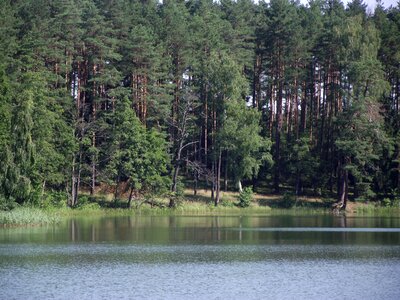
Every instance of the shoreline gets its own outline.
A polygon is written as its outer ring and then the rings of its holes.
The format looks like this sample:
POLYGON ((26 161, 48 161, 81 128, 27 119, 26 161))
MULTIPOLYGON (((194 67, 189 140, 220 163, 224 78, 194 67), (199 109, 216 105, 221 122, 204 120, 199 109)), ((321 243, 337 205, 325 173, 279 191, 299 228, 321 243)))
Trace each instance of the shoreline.
POLYGON ((146 204, 135 208, 103 207, 99 205, 94 206, 92 201, 88 206, 76 208, 62 207, 64 208, 43 208, 22 206, 9 211, 0 211, 0 228, 31 227, 51 225, 55 225, 64 219, 73 218, 145 216, 243 216, 297 215, 301 216, 325 214, 337 216, 356 217, 367 217, 371 216, 384 217, 400 217, 400 208, 376 206, 372 204, 349 202, 346 210, 336 214, 328 207, 310 207, 294 206, 290 208, 263 206, 253 203, 250 207, 244 208, 232 205, 226 206, 221 205, 217 207, 203 202, 195 202, 188 200, 184 200, 176 208, 161 207, 151 207, 146 204))

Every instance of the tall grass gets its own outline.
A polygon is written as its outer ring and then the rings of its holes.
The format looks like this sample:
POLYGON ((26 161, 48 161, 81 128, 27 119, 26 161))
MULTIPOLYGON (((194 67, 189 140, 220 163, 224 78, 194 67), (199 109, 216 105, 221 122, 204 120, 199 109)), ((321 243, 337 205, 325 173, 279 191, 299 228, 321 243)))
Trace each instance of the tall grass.
POLYGON ((377 206, 372 204, 364 204, 366 205, 358 206, 356 209, 356 214, 361 215, 370 215, 375 216, 373 215, 380 216, 399 216, 400 218, 400 208, 398 207, 377 206))
POLYGON ((52 214, 46 212, 41 209, 37 208, 25 207, 19 207, 9 211, 0 211, 0 225, 6 226, 21 225, 38 225, 53 224, 59 222, 59 216, 56 214, 50 213, 52 214))

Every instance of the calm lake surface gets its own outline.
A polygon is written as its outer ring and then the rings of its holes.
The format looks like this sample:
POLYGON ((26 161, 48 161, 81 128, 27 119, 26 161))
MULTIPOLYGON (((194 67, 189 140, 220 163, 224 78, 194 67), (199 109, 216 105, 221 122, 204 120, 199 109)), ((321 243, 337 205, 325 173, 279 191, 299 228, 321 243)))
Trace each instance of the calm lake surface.
POLYGON ((400 299, 400 219, 393 217, 350 217, 326 215, 301 216, 297 215, 269 215, 265 216, 156 216, 106 217, 69 219, 56 226, 20 228, 0 228, 0 299, 365 299, 400 299))

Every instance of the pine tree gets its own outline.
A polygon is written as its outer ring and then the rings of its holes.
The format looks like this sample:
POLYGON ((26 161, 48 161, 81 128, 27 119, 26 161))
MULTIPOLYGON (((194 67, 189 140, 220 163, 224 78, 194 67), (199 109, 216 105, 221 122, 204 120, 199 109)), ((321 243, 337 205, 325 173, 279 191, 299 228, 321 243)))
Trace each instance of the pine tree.
POLYGON ((2 8, 0 14, 0 65, 5 68, 11 71, 12 67, 13 58, 18 49, 17 38, 17 27, 20 22, 16 15, 16 8, 12 5, 12 1, 2 1, 2 8))
POLYGON ((270 94, 269 119, 270 123, 269 127, 272 131, 272 124, 274 121, 274 159, 275 163, 274 178, 274 185, 275 191, 279 191, 280 185, 281 161, 281 145, 283 125, 283 110, 284 101, 288 103, 289 98, 285 95, 286 73, 289 67, 290 52, 293 46, 292 36, 294 33, 294 27, 296 24, 292 21, 297 19, 295 8, 293 4, 286 0, 275 0, 270 2, 270 6, 267 10, 268 23, 266 35, 265 45, 267 49, 269 62, 270 94))
POLYGON ((377 59, 377 54, 379 47, 379 39, 377 31, 372 23, 363 21, 362 14, 347 19, 341 31, 343 46, 340 50, 340 54, 343 72, 347 74, 349 88, 344 93, 343 113, 339 113, 336 121, 337 135, 335 139, 335 146, 338 151, 338 184, 338 200, 341 206, 346 206, 351 176, 354 186, 356 195, 360 197, 371 197, 372 191, 373 174, 376 170, 379 151, 383 151, 381 147, 386 138, 382 128, 382 119, 379 113, 379 102, 388 86, 384 79, 382 66, 377 59))

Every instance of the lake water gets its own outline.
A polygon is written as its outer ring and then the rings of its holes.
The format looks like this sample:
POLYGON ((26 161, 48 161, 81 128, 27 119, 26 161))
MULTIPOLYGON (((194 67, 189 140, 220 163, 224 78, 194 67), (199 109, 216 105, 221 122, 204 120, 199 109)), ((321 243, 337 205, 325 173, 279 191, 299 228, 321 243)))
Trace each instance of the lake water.
POLYGON ((400 219, 392 217, 350 217, 326 215, 299 216, 293 215, 271 215, 266 216, 162 216, 103 217, 65 220, 62 224, 55 226, 20 228, 0 228, 0 299, 364 299, 400 299, 400 219))

